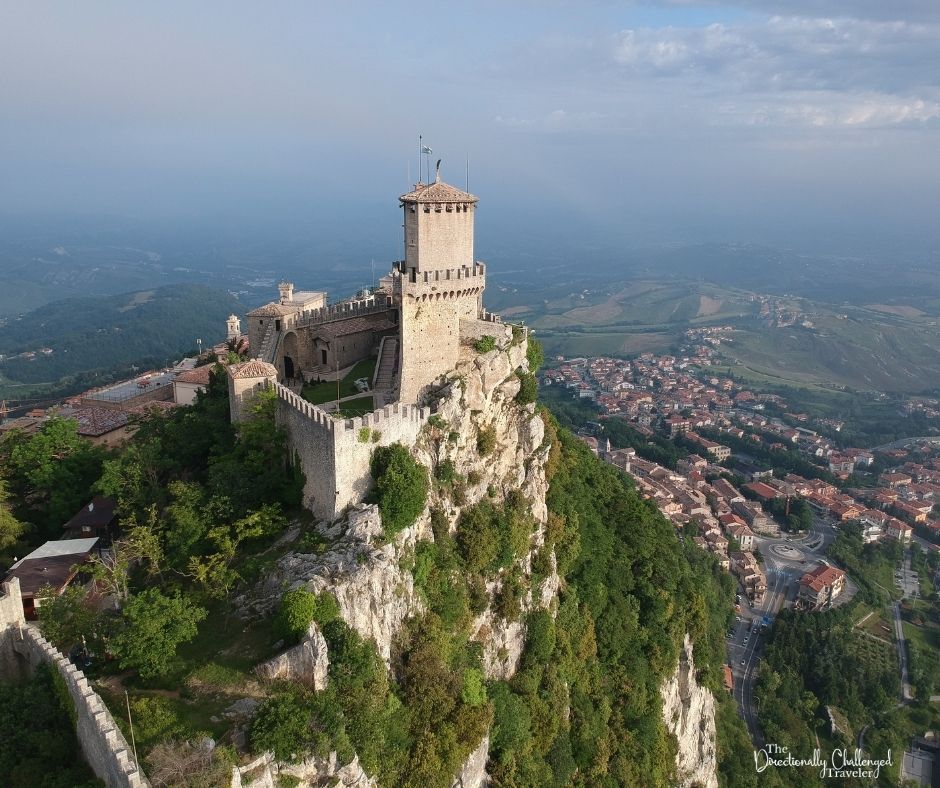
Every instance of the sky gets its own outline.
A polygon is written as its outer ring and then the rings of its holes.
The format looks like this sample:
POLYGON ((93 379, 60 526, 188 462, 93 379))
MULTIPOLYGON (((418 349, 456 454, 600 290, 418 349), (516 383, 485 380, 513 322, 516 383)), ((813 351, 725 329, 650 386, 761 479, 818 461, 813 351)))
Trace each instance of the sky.
POLYGON ((555 247, 636 245, 704 241, 759 243, 833 253, 917 254, 936 261, 940 235, 940 4, 934 0, 798 0, 618 2, 599 0, 476 0, 472 3, 326 2, 31 2, 0 5, 0 213, 11 216, 77 216, 92 226, 104 216, 221 233, 330 236, 337 249, 348 239, 382 257, 395 257, 400 222, 396 199, 417 176, 419 134, 441 159, 444 179, 465 187, 480 195, 478 249, 543 251, 555 247))

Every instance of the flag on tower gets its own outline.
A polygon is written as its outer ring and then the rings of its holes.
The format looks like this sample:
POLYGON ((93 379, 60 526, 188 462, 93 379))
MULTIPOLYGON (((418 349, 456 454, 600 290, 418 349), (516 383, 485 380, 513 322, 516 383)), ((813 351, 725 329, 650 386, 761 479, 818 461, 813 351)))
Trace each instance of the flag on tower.
POLYGON ((428 155, 432 154, 433 152, 431 148, 427 146, 422 146, 422 153, 428 155))

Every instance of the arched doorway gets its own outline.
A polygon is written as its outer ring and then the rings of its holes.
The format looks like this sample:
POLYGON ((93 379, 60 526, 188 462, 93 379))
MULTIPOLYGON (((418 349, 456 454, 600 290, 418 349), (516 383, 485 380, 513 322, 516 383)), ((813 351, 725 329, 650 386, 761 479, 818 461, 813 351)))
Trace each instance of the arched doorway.
POLYGON ((293 379, 295 376, 295 368, 293 359, 289 356, 284 356, 284 374, 286 379, 293 379))

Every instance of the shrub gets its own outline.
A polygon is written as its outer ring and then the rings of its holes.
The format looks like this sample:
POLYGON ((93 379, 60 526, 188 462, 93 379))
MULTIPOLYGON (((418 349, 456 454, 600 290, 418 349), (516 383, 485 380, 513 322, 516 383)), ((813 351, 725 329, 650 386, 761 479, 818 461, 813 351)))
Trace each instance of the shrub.
POLYGON ((283 639, 291 644, 298 642, 306 632, 313 617, 316 607, 316 596, 305 588, 299 588, 285 592, 282 598, 280 608, 274 622, 273 628, 276 636, 283 639))
POLYGON ((253 752, 258 753, 272 751, 279 760, 291 762, 299 759, 308 747, 311 737, 310 723, 311 713, 295 694, 282 694, 267 699, 259 707, 251 723, 250 730, 250 741, 253 752))
POLYGON ((458 476, 454 462, 448 458, 438 463, 435 473, 435 478, 439 481, 445 484, 452 484, 458 476))
POLYGON ((521 601, 525 592, 517 572, 513 570, 504 576, 501 587, 496 593, 494 599, 494 612, 499 618, 509 622, 517 620, 521 612, 521 601))
POLYGON ((358 430, 358 441, 361 443, 367 443, 370 441, 371 431, 369 427, 363 427, 358 430))
POLYGON ((468 668, 464 673, 462 690, 461 691, 461 698, 464 703, 470 706, 480 706, 486 703, 487 697, 483 674, 481 670, 477 668, 468 668))
POLYGON ((321 627, 339 616, 338 605, 333 595, 325 591, 315 595, 305 588, 298 588, 287 592, 282 597, 281 606, 273 626, 275 635, 290 643, 296 643, 305 635, 311 622, 315 622, 321 627))
POLYGON ((373 477, 376 481, 375 500, 379 507, 382 518, 385 536, 389 539, 412 524, 424 508, 428 492, 428 476, 426 470, 411 455, 404 445, 398 443, 378 448, 373 452, 371 467, 373 477))
POLYGON ((430 522, 435 542, 438 543, 446 540, 449 536, 450 522, 444 510, 439 507, 434 507, 430 513, 430 522))
POLYGON ((483 354, 493 351, 496 347, 496 341, 494 337, 489 335, 485 335, 475 342, 474 347, 477 352, 483 354))
POLYGON ((461 555, 465 561, 468 569, 472 572, 485 572, 491 568, 498 556, 498 544, 493 537, 492 520, 495 512, 491 503, 482 502, 461 513, 456 534, 456 540, 461 555))
POLYGON ((478 485, 482 481, 482 476, 479 472, 475 470, 471 470, 467 475, 466 479, 469 485, 474 486, 478 485))
POLYGON ((530 372, 525 372, 519 371, 517 374, 520 380, 520 389, 515 398, 518 403, 525 405, 536 401, 538 394, 538 386, 536 376, 530 372))
POLYGON ((530 334, 528 340, 527 350, 526 354, 529 372, 534 374, 542 365, 544 361, 544 352, 541 343, 530 334))
POLYGON ((380 441, 382 434, 380 430, 373 429, 371 432, 371 440, 373 443, 377 443, 380 441))
POLYGON ((555 623, 550 613, 544 610, 536 610, 528 616, 528 630, 524 656, 527 664, 543 665, 548 663, 554 651, 556 639, 555 623))
POLYGON ((495 428, 491 426, 479 428, 477 436, 477 447, 478 453, 482 456, 486 456, 492 453, 496 446, 497 441, 495 428))

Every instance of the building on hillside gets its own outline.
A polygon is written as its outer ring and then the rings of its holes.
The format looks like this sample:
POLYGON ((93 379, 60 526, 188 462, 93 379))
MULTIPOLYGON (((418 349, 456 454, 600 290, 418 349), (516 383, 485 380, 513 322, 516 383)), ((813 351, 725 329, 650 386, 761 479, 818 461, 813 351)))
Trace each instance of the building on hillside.
POLYGON ((913 528, 908 524, 896 518, 890 518, 885 528, 885 534, 886 538, 906 544, 910 544, 913 537, 913 528))
POLYGON ((278 300, 247 313, 247 329, 253 361, 228 367, 231 416, 234 421, 245 419, 256 391, 272 387, 277 395, 277 421, 287 434, 291 454, 305 474, 304 503, 317 517, 335 518, 349 505, 360 503, 371 486, 369 459, 377 444, 412 443, 431 414, 434 394, 448 384, 448 376, 457 366, 462 352, 477 352, 480 341, 488 337, 504 348, 527 341, 527 329, 507 325, 483 308, 487 266, 474 257, 474 219, 479 198, 441 181, 439 171, 433 183, 420 183, 398 199, 404 225, 404 259, 395 262, 376 288, 360 292, 357 297, 329 305, 323 292, 297 293, 290 283, 281 283, 278 300), (374 372, 355 382, 359 394, 341 396, 330 404, 315 405, 301 398, 304 382, 341 380, 359 364, 370 367, 374 361, 374 372), (355 418, 336 418, 348 398, 367 413, 355 418), (374 441, 362 441, 359 436, 368 428, 374 441))
POLYGON ((98 547, 108 547, 116 535, 118 526, 117 503, 113 498, 102 496, 95 496, 89 503, 81 508, 63 527, 63 534, 62 539, 71 540, 87 539, 95 537, 99 539, 98 547))
POLYGON ((55 595, 61 595, 69 585, 76 581, 81 565, 87 561, 96 550, 98 538, 90 538, 49 541, 12 565, 4 579, 8 580, 14 577, 19 579, 24 614, 27 620, 34 620, 36 616, 36 609, 41 606, 42 589, 49 587, 55 595))
POLYGON ((827 565, 822 565, 804 574, 800 580, 799 601, 808 608, 817 609, 832 605, 835 599, 843 592, 845 584, 845 572, 835 567, 827 565))
POLYGON ((173 380, 173 401, 179 405, 192 405, 196 400, 197 394, 207 389, 214 366, 213 364, 207 364, 178 373, 173 380))

